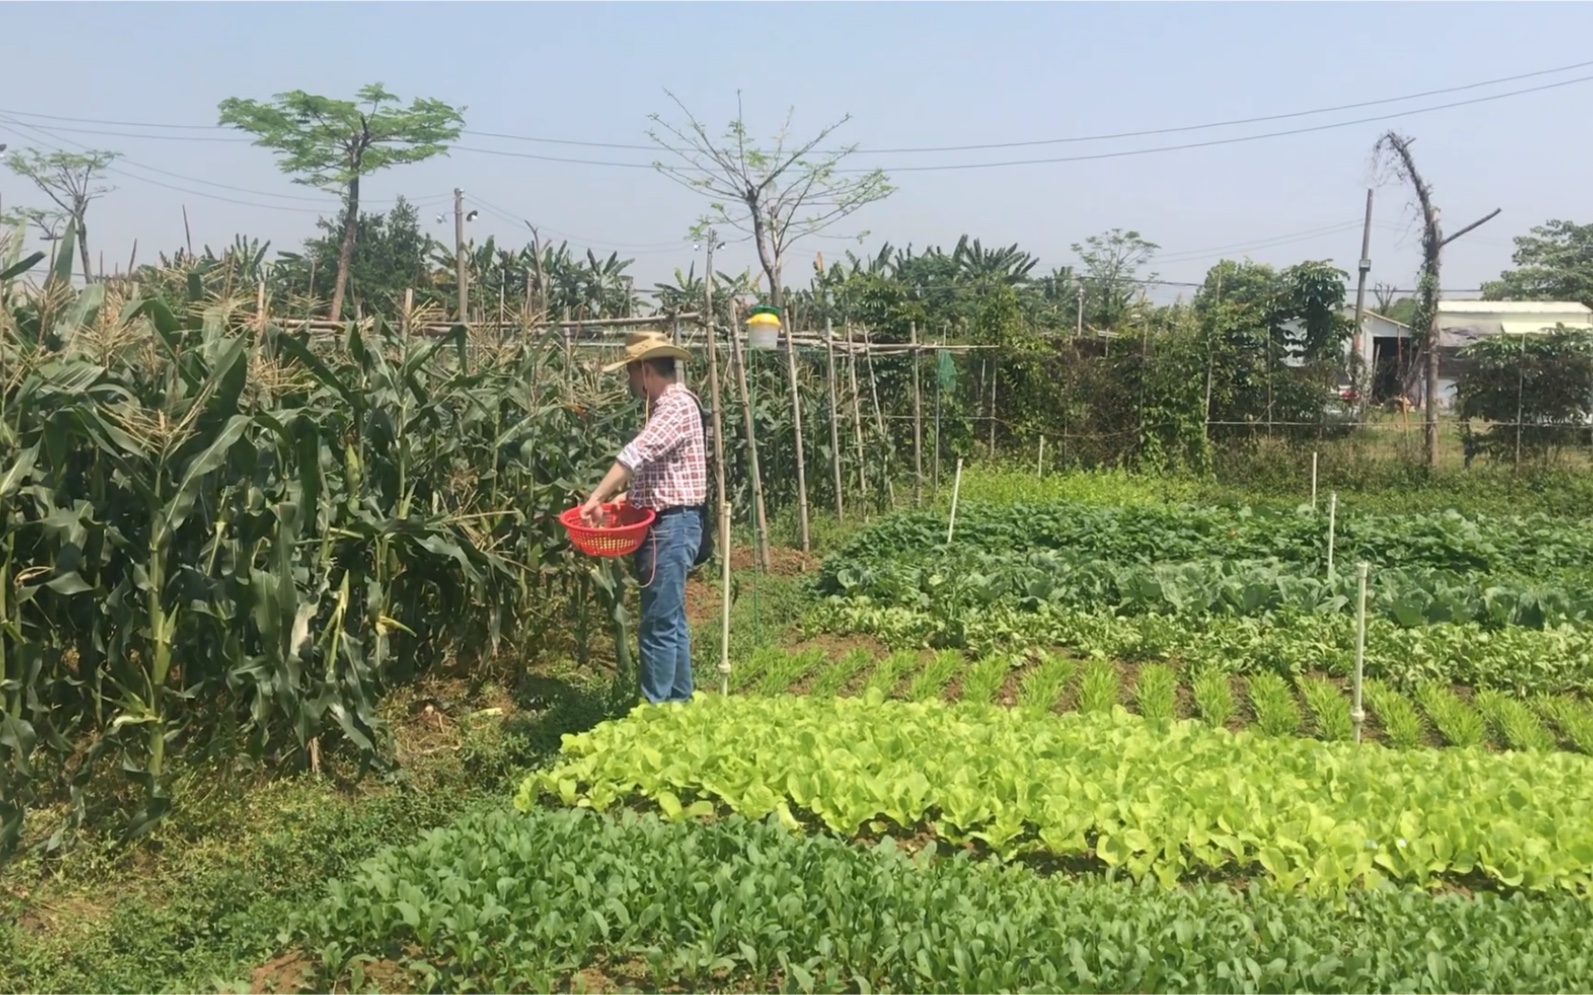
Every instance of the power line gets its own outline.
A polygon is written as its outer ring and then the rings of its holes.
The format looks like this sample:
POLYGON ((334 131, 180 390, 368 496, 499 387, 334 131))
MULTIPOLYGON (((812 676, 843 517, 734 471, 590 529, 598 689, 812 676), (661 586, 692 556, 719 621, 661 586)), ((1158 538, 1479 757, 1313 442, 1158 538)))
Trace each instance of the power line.
MULTIPOLYGON (((327 204, 327 197, 307 197, 239 187, 152 167, 118 155, 114 161, 119 164, 190 182, 241 193, 304 202, 327 204)), ((37 142, 58 153, 64 151, 14 129, 24 128, 87 151, 89 146, 54 134, 52 130, 14 120, 0 112, 0 127, 11 125, 5 129, 26 140, 37 142)), ((286 210, 304 211, 304 209, 273 205, 260 205, 176 187, 107 167, 108 172, 199 196, 240 204, 286 210)), ((362 200, 362 204, 377 205, 389 205, 397 203, 397 198, 362 200)), ((443 198, 447 195, 436 195, 409 202, 417 205, 443 198)), ((323 213, 318 210, 309 213, 323 213)))
MULTIPOLYGON (((955 145, 856 149, 857 154, 915 154, 974 151, 1107 141, 1197 131, 1290 119, 1396 103, 1470 90, 1586 68, 1593 65, 1593 59, 1557 67, 1403 95, 1275 114, 1237 118, 1199 124, 1145 129, 1123 132, 1053 138, 955 145)), ((466 135, 545 144, 659 152, 657 145, 553 138, 501 132, 464 129, 466 135)), ((196 131, 205 130, 215 131, 230 130, 220 125, 179 124, 84 118, 0 109, 0 113, 81 124, 196 131)), ((183 140, 232 141, 253 141, 247 138, 189 138, 170 136, 105 133, 115 135, 183 140)), ((640 164, 602 163, 617 166, 636 166, 640 164)))
MULTIPOLYGON (((1241 143, 1317 132, 1388 120, 1481 103, 1592 81, 1593 74, 1549 84, 1460 101, 1340 122, 1258 134, 1134 150, 1115 151, 1063 157, 962 164, 891 167, 892 172, 944 171, 1064 163, 1109 159, 1241 143)), ((875 169, 837 169, 842 173, 871 173, 875 169)))
MULTIPOLYGON (((1122 158, 1235 144, 1306 134, 1383 121, 1472 105, 1593 81, 1593 74, 1532 87, 1442 104, 1338 122, 1278 131, 1139 149, 1122 150, 1069 156, 975 163, 939 164, 891 167, 892 172, 930 172, 1001 168, 1020 166, 1056 164, 1122 158)), ((504 157, 578 165, 651 170, 655 168, 651 163, 626 162, 541 155, 533 153, 455 145, 450 150, 504 157)), ((874 172, 876 168, 836 168, 840 174, 861 174, 874 172)), ((1197 129, 1206 125, 1142 132, 1152 134, 1197 129)), ((1389 98, 1363 104, 1384 103, 1406 98, 1389 98)), ((1304 115, 1318 112, 1298 112, 1293 115, 1279 115, 1272 118, 1304 115)), ((1479 83, 1453 89, 1463 89, 1489 84, 1479 83)), ((1562 71, 1567 67, 1523 76, 1562 71)), ((1075 141, 1057 139, 1044 142, 1075 141)), ((1096 140, 1092 138, 1081 138, 1076 141, 1096 140)), ((1011 145, 1040 143, 1005 143, 1011 145)))

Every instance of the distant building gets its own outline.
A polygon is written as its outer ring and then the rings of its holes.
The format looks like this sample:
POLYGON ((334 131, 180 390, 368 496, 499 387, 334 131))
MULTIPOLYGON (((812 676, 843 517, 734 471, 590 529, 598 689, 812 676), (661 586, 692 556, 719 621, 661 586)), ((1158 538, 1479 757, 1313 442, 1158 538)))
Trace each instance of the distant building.
MULTIPOLYGON (((1460 300, 1441 300, 1438 305, 1440 375, 1438 389, 1438 406, 1452 407, 1455 400, 1455 379, 1464 369, 1465 361, 1459 357, 1460 350, 1480 340, 1501 335, 1533 334, 1563 325, 1572 328, 1593 329, 1593 310, 1578 302, 1519 302, 1460 300)), ((1347 355, 1352 355, 1358 350, 1372 377, 1372 401, 1385 401, 1399 394, 1404 384, 1411 384, 1410 398, 1420 403, 1425 378, 1411 368, 1421 336, 1408 326, 1383 316, 1368 312, 1363 315, 1362 326, 1346 345, 1347 355)))

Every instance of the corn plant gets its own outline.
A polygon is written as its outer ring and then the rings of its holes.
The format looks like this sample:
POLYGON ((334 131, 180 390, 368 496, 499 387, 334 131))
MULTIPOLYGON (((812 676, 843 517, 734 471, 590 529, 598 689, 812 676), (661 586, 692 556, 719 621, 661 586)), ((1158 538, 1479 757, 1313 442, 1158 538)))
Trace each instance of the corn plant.
POLYGON ((462 328, 432 341, 414 339, 377 320, 325 341, 271 326, 240 329, 229 320, 234 304, 195 291, 174 309, 159 298, 117 298, 100 283, 73 297, 53 278, 39 295, 0 310, 0 571, 0 850, 19 840, 24 812, 52 796, 69 801, 68 825, 105 809, 119 812, 128 833, 144 832, 168 810, 174 748, 200 748, 223 728, 256 757, 313 766, 324 739, 345 741, 369 762, 380 761, 385 744, 375 705, 385 691, 441 662, 490 655, 504 645, 575 630, 590 639, 587 604, 596 603, 624 674, 629 672, 629 581, 617 562, 574 555, 555 516, 596 479, 640 416, 619 382, 562 366, 558 352, 536 345, 488 346, 468 341, 462 328), (119 768, 139 783, 136 807, 123 813, 107 775, 119 768))

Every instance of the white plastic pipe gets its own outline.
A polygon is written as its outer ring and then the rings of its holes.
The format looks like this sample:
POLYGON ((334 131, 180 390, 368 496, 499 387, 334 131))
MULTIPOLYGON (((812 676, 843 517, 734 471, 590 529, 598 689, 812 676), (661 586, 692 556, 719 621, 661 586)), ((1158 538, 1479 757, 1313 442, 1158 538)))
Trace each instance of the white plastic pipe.
POLYGON ((1318 453, 1313 450, 1311 466, 1311 476, 1310 487, 1311 507, 1314 512, 1317 507, 1318 485, 1318 453))
POLYGON ((1363 683, 1369 565, 1365 561, 1357 564, 1358 582, 1357 622, 1352 701, 1350 715, 1354 728, 1354 740, 1361 743, 1365 715, 1363 704, 1363 683))
POLYGON ((960 489, 960 479, 964 462, 959 457, 956 467, 953 492, 948 523, 947 541, 948 545, 952 540, 960 489))
POLYGON ((731 667, 729 655, 730 622, 732 597, 731 582, 731 503, 721 502, 720 512, 722 572, 722 616, 720 661, 718 665, 722 695, 728 696, 731 667))
POLYGON ((1334 555, 1336 524, 1336 492, 1330 492, 1328 535, 1327 540, 1327 557, 1326 562, 1327 574, 1330 579, 1334 576, 1334 555))

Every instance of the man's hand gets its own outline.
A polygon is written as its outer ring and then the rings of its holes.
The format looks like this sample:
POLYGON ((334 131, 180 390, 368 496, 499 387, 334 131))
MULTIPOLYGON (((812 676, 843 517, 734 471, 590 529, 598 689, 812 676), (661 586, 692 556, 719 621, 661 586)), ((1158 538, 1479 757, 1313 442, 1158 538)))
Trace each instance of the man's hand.
POLYGON ((624 501, 628 495, 620 490, 629 484, 632 474, 623 464, 616 461, 600 483, 583 504, 581 510, 581 518, 590 526, 597 525, 602 516, 601 507, 605 495, 617 494, 616 501, 624 501))

